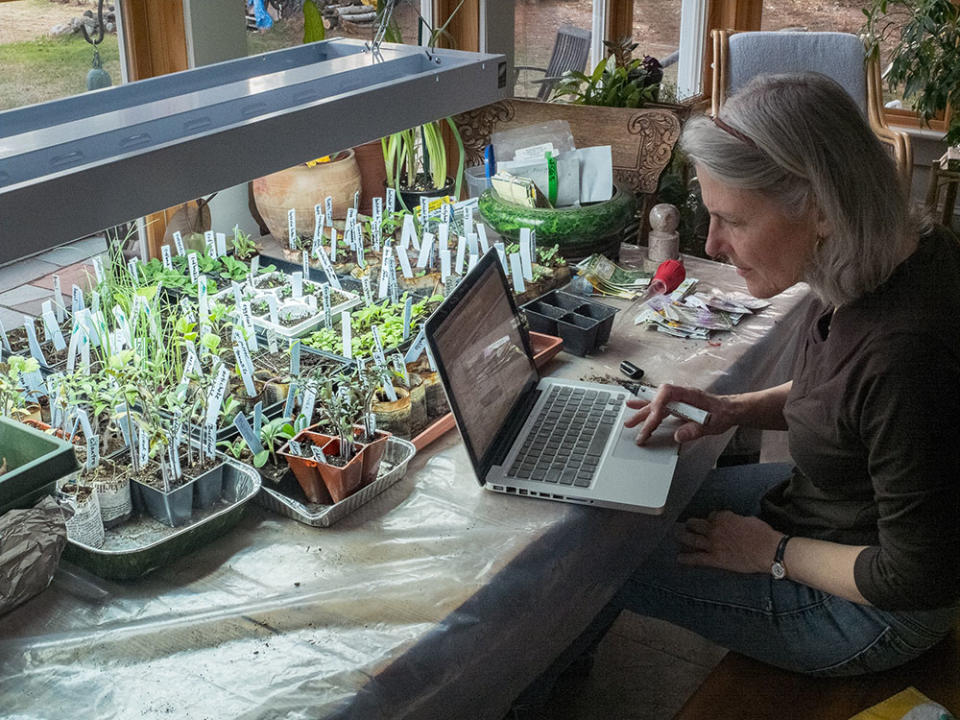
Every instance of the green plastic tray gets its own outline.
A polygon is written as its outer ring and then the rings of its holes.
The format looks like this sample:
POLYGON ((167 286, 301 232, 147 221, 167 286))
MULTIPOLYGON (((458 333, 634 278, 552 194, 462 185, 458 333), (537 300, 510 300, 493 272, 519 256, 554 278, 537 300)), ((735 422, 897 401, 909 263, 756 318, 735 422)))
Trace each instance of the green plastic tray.
POLYGON ((78 469, 76 458, 70 443, 16 421, 0 416, 0 457, 6 458, 8 471, 0 476, 0 513, 29 506, 30 499, 39 497, 37 491, 78 469))

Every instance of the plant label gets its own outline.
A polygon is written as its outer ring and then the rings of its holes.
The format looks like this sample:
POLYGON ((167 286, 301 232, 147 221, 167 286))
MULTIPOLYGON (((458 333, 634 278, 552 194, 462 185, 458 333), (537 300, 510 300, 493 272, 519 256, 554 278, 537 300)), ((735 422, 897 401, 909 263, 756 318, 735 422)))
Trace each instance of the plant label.
POLYGON ((128 319, 125 313, 120 305, 115 305, 112 309, 116 322, 117 327, 128 346, 132 346, 132 334, 128 319))
POLYGON ((239 307, 243 302, 243 287, 239 282, 233 281, 231 286, 231 290, 233 295, 234 301, 235 306, 239 307))
POLYGON ((66 364, 66 371, 69 373, 74 373, 76 366, 76 361, 79 350, 79 344, 81 333, 75 330, 71 335, 71 339, 68 348, 66 364))
POLYGON ((517 253, 512 253, 509 257, 514 291, 518 294, 525 292, 526 288, 523 275, 521 256, 517 253))
POLYGON ((322 300, 324 320, 324 324, 327 329, 332 329, 331 297, 331 288, 329 284, 324 284, 322 287, 322 300))
POLYGON ((254 435, 259 438, 262 425, 263 413, 263 403, 261 399, 254 407, 253 416, 253 427, 254 435))
POLYGON ((535 262, 536 258, 537 243, 536 238, 536 231, 534 228, 530 228, 530 245, 531 257, 535 262))
POLYGON ((389 290, 389 276, 394 267, 393 258, 393 249, 389 242, 384 249, 381 264, 381 270, 379 280, 378 299, 383 300, 388 296, 389 290))
POLYGON ((453 216, 453 205, 445 198, 441 206, 441 214, 442 222, 448 224, 452 222, 453 216))
POLYGON ((489 243, 487 238, 486 229, 483 224, 478 223, 476 227, 480 247, 481 255, 486 254, 489 250, 489 243))
POLYGON ((104 267, 102 258, 99 256, 95 256, 92 260, 95 274, 98 285, 102 285, 106 279, 104 267))
POLYGON ((227 238, 226 233, 218 232, 216 235, 216 248, 217 256, 220 257, 227 255, 227 249, 226 242, 227 238))
POLYGON ((63 297, 60 277, 57 273, 52 276, 53 282, 53 289, 52 293, 53 297, 53 302, 56 318, 58 323, 62 323, 65 319, 65 309, 63 305, 63 297))
POLYGON ((72 298, 71 311, 74 313, 85 307, 84 303, 83 292, 81 288, 75 284, 72 287, 72 298))
POLYGON ((393 188, 386 188, 385 199, 387 213, 391 215, 396 212, 396 190, 393 188))
POLYGON ((469 237, 474 232, 473 209, 473 205, 468 205, 463 208, 463 231, 464 235, 469 237))
POLYGON ((426 347, 425 327, 421 327, 421 328, 407 352, 404 358, 407 363, 415 362, 423 352, 426 347))
MULTIPOLYGON (((291 273, 290 280, 292 297, 295 299, 301 299, 303 296, 303 282, 304 274, 301 270, 291 273)), ((304 258, 307 258, 307 254, 304 250, 304 258)))
POLYGON ((421 197, 419 206, 420 214, 420 219, 421 225, 425 227, 428 221, 429 217, 429 201, 427 197, 421 197))
POLYGON ((332 196, 327 195, 324 200, 324 211, 325 217, 328 222, 332 224, 334 218, 333 215, 333 200, 332 196))
POLYGON ((373 346, 372 353, 375 364, 382 368, 386 368, 386 362, 382 340, 379 326, 375 325, 371 327, 371 334, 373 338, 373 346))
POLYGON ((212 230, 209 230, 204 233, 205 246, 207 255, 212 258, 218 258, 215 234, 212 230))
POLYGON ((458 239, 455 268, 455 273, 458 275, 463 275, 467 244, 465 236, 460 235, 458 239))
POLYGON ((377 196, 377 197, 372 198, 371 204, 372 212, 372 217, 374 226, 382 226, 384 202, 382 197, 377 196))
POLYGON ((351 317, 349 311, 342 311, 341 316, 342 342, 342 353, 345 358, 352 359, 352 338, 351 317))
MULTIPOLYGON (((318 249, 320 264, 328 283, 336 289, 340 290, 341 286, 331 261, 322 247, 318 249)), ((335 230, 332 232, 335 234, 335 230)))
POLYGON ((137 447, 138 467, 142 468, 146 466, 149 460, 149 454, 150 450, 149 441, 149 437, 146 431, 142 427, 137 427, 137 447))
POLYGON ((298 239, 296 219, 296 208, 290 208, 287 215, 288 225, 288 248, 296 251, 298 239))
POLYGON ((322 448, 314 446, 311 449, 311 453, 314 460, 320 464, 328 464, 325 454, 322 448))
POLYGON ((249 275, 251 279, 256 277, 259 271, 260 257, 259 255, 255 255, 250 262, 250 271, 249 275))
POLYGON ((55 316, 52 307, 52 302, 48 300, 42 303, 42 318, 48 337, 52 340, 55 350, 60 351, 66 349, 66 343, 55 316))
POLYGON ((133 257, 128 262, 128 271, 131 283, 134 288, 139 287, 139 279, 138 270, 139 258, 133 257))
MULTIPOLYGON (((336 263, 337 253, 337 229, 331 226, 330 229, 330 252, 329 259, 331 263, 336 263)), ((329 273, 328 276, 329 279, 329 273)))
POLYGON ((401 239, 400 246, 405 249, 406 249, 415 243, 416 233, 413 216, 409 214, 405 214, 403 217, 403 221, 401 233, 401 239))
POLYGON ((441 281, 445 283, 449 280, 451 273, 451 256, 448 248, 440 248, 441 281))
POLYGON ((303 452, 301 444, 297 441, 291 439, 287 444, 290 454, 301 457, 303 456, 303 452))
POLYGON ((251 303, 247 301, 243 301, 238 306, 240 313, 241 323, 246 340, 247 347, 252 353, 257 351, 259 348, 252 317, 252 312, 251 303))
POLYGON ((188 352, 186 357, 180 382, 178 386, 177 393, 179 395, 188 388, 191 377, 195 375, 199 369, 199 361, 195 352, 188 352))
POLYGON ((2 321, 0 321, 0 339, 2 339, 2 343, 4 350, 8 353, 12 353, 12 348, 4 326, 3 325, 2 321))
POLYGON ((205 323, 209 315, 209 306, 208 287, 206 275, 200 275, 198 281, 198 298, 199 312, 201 323, 205 323))
POLYGON ((413 298, 411 296, 407 296, 404 306, 403 317, 403 333, 402 337, 405 342, 408 339, 411 331, 413 298))
POLYGON ((276 332, 272 330, 268 329, 266 332, 268 347, 268 352, 271 354, 275 354, 279 352, 278 341, 278 337, 276 332))
POLYGON ((357 212, 359 205, 360 195, 360 191, 358 190, 354 192, 353 201, 353 206, 352 208, 355 214, 357 212))
POLYGON ((199 265, 197 255, 195 252, 190 252, 187 257, 189 271, 192 284, 197 284, 199 276, 199 265))
POLYGON ((399 295, 400 297, 395 263, 391 262, 388 277, 389 293, 391 306, 399 303, 399 295))
POLYGON ((371 281, 369 275, 365 274, 360 277, 364 302, 368 306, 373 304, 373 300, 371 286, 371 281))
POLYGON ((296 377, 300 377, 301 367, 301 341, 297 339, 292 341, 289 347, 290 365, 289 371, 291 376, 296 377))
POLYGON ((297 381, 292 381, 289 386, 287 397, 285 404, 283 418, 292 418, 293 409, 298 390, 297 381))
POLYGON ((256 397, 257 393, 254 385, 253 378, 254 370, 252 360, 248 349, 241 336, 240 342, 235 342, 234 347, 235 356, 237 359, 243 384, 248 397, 256 397))
POLYGON ((510 274, 510 269, 508 265, 508 261, 506 255, 505 247, 503 242, 498 242, 494 244, 502 266, 506 275, 509 276, 510 274))
POLYGON ((173 270, 171 254, 169 245, 162 245, 161 248, 162 263, 164 268, 168 270, 173 270))
POLYGON ((204 424, 201 431, 203 438, 202 444, 204 456, 210 458, 216 457, 216 446, 217 424, 214 422, 204 424))
POLYGON ((398 351, 392 355, 392 364, 395 372, 402 380, 403 384, 408 385, 409 383, 409 377, 403 357, 398 351))
POLYGON ((527 230, 527 234, 529 235, 529 229, 525 229, 521 229, 521 236, 519 256, 522 276, 526 282, 533 282, 533 278, 532 261, 530 251, 529 237, 524 241, 524 230, 527 230))
POLYGON ((175 245, 177 253, 180 257, 186 254, 183 239, 180 231, 175 231, 173 234, 173 238, 175 245))
MULTIPOLYGON (((449 223, 445 221, 438 226, 438 231, 437 240, 438 244, 437 246, 439 251, 443 251, 449 249, 449 223)), ((447 204, 443 207, 449 207, 447 204)))
POLYGON ((358 212, 356 206, 352 206, 347 209, 345 221, 345 232, 348 230, 352 231, 357 222, 358 212))
POLYGON ((130 417, 124 405, 120 404, 114 408, 114 415, 120 428, 123 439, 124 445, 129 448, 131 443, 130 422, 130 417))
POLYGON ((364 253, 364 248, 362 234, 358 234, 354 230, 353 234, 357 263, 361 269, 366 268, 366 265, 364 253))
POLYGON ((207 399, 207 405, 205 419, 205 424, 215 426, 227 386, 229 376, 229 372, 225 364, 221 364, 218 371, 207 399))
POLYGON ((304 391, 301 406, 301 414, 306 420, 306 425, 309 426, 312 422, 313 415, 315 410, 316 398, 316 391, 313 387, 309 387, 304 391))
POLYGON ((25 315, 23 316, 24 326, 27 336, 31 356, 39 362, 41 366, 48 367, 47 363, 39 344, 34 325, 33 319, 25 315))
POLYGON ((426 268, 430 257, 433 245, 434 238, 433 233, 425 232, 423 236, 423 240, 421 244, 418 257, 417 266, 420 270, 426 268))
POLYGON ((315 247, 320 237, 322 237, 322 232, 324 225, 324 216, 322 204, 318 203, 314 205, 314 216, 315 224, 314 222, 313 242, 315 247))
POLYGON ((91 297, 91 304, 90 309, 91 313, 95 314, 99 312, 100 304, 100 294, 98 291, 94 290, 91 297))
POLYGON ((382 228, 374 219, 371 223, 371 229, 372 247, 375 252, 380 252, 382 245, 382 228))
POLYGON ((396 251, 397 257, 400 263, 401 271, 404 277, 409 279, 413 277, 413 274, 408 255, 403 245, 402 244, 396 247, 396 251))
POLYGON ((259 440, 258 431, 252 427, 244 414, 240 412, 234 418, 233 424, 237 429, 251 451, 255 454, 262 452, 263 448, 259 440))
POLYGON ((269 318, 272 325, 279 325, 279 308, 278 299, 276 295, 272 293, 267 293, 265 296, 269 311, 269 318))

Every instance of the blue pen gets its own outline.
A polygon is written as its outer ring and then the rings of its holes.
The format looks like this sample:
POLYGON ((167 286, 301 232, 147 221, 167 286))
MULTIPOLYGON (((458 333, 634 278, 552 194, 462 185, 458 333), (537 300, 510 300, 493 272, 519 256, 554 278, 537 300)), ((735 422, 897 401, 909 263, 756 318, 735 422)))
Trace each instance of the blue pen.
POLYGON ((486 183, 487 187, 491 187, 491 177, 496 174, 496 162, 494 153, 494 149, 492 145, 488 145, 485 149, 484 158, 486 183))

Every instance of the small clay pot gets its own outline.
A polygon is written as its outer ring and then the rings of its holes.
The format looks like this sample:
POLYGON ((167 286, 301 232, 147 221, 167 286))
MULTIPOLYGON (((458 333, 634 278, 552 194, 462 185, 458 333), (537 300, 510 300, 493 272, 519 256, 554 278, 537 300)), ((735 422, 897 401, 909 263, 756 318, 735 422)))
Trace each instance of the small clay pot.
POLYGON ((385 401, 376 400, 373 404, 372 408, 378 427, 400 437, 407 439, 411 438, 411 404, 409 391, 399 387, 393 387, 398 399, 394 401, 385 400, 385 401))
MULTIPOLYGON (((363 449, 362 487, 369 485, 377 479, 382 459, 391 433, 384 430, 377 429, 372 439, 366 438, 363 442, 363 449)), ((355 438, 365 438, 365 432, 361 426, 354 426, 355 438)))
MULTIPOLYGON (((321 476, 331 497, 335 503, 347 498, 362 486, 363 476, 363 459, 366 448, 362 447, 346 465, 342 466, 315 463, 317 470, 321 476)), ((340 438, 333 438, 324 447, 322 452, 329 457, 335 457, 340 455, 340 438)))
MULTIPOLYGON (((317 504, 332 504, 333 500, 327 489, 325 481, 318 471, 319 464, 316 460, 289 453, 290 445, 288 441, 278 452, 287 462, 309 502, 317 504)), ((301 442, 305 439, 309 439, 314 446, 323 448, 335 438, 331 436, 313 432, 309 430, 303 430, 294 437, 292 441, 301 442)))

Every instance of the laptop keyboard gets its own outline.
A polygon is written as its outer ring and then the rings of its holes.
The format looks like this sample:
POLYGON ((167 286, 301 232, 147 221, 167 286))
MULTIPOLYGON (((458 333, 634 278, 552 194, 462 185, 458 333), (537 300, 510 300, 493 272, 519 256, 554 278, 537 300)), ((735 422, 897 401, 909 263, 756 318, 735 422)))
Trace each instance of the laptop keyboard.
POLYGON ((623 394, 553 385, 521 450, 507 473, 509 477, 577 487, 589 487, 599 465, 601 454, 611 433, 622 404, 623 394))

